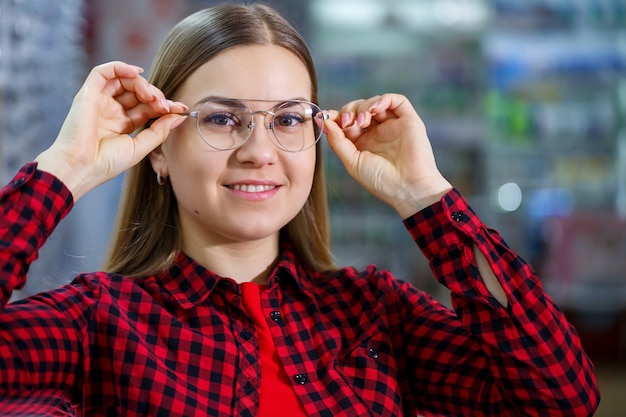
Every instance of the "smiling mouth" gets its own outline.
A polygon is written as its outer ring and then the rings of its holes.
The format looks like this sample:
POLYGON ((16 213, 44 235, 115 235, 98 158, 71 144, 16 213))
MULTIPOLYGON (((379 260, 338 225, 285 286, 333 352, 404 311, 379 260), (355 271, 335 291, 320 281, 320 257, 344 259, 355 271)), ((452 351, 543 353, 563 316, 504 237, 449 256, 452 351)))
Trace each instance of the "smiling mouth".
POLYGON ((246 192, 251 193, 260 193, 268 191, 278 187, 274 185, 262 185, 240 184, 236 184, 229 187, 232 189, 238 191, 246 192))

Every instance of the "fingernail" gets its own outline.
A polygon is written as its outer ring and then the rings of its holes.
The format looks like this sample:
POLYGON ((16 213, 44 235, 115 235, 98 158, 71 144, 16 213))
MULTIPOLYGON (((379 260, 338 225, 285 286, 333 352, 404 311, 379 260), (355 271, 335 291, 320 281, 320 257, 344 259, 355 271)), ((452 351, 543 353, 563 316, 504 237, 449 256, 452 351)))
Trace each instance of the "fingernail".
POLYGON ((182 124, 187 118, 189 116, 183 116, 185 115, 181 116, 176 120, 174 121, 170 127, 170 130, 172 130, 176 128, 182 124))
POLYGON ((160 101, 161 103, 168 112, 170 112, 171 111, 169 102, 165 98, 161 98, 160 101))
POLYGON ((357 116, 357 124, 360 128, 364 127, 365 121, 365 114, 363 113, 359 113, 357 116))
POLYGON ((183 103, 178 102, 171 100, 167 100, 169 107, 170 105, 170 109, 174 106, 182 107, 184 112, 188 110, 188 106, 183 103))
POLYGON ((151 85, 150 86, 150 90, 151 88, 152 95, 154 98, 158 98, 159 96, 159 92, 157 88, 151 85))
POLYGON ((341 116, 341 127, 344 128, 345 128, 350 121, 350 115, 346 113, 343 113, 341 116))
POLYGON ((374 103, 373 103, 369 110, 370 113, 375 113, 374 111, 379 104, 380 104, 380 100, 378 100, 374 103))

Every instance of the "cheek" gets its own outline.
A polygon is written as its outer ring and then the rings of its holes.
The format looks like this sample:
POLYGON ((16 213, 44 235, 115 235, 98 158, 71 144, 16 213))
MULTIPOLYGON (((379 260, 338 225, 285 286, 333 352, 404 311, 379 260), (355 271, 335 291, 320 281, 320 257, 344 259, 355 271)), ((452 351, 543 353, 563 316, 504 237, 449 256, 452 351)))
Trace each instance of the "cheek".
POLYGON ((316 158, 316 154, 314 149, 311 155, 307 155, 303 158, 299 158, 291 165, 297 174, 300 179, 301 185, 304 189, 305 185, 307 189, 307 195, 312 185, 315 172, 316 158))
POLYGON ((201 199, 211 189, 209 185, 217 181, 226 168, 226 153, 215 153, 207 150, 202 143, 198 144, 194 137, 179 135, 168 139, 168 145, 164 150, 171 183, 178 198, 189 200, 201 199))
POLYGON ((172 132, 163 146, 163 152, 168 164, 168 167, 172 175, 178 172, 197 171, 212 165, 205 161, 213 156, 207 150, 203 143, 197 136, 191 128, 183 129, 178 128, 176 131, 172 132))

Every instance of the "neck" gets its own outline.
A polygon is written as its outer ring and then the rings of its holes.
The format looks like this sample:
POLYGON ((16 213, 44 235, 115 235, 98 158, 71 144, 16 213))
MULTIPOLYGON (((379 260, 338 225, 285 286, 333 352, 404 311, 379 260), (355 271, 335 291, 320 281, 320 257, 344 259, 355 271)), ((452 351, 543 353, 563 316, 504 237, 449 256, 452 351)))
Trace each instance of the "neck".
POLYGON ((278 233, 274 236, 257 241, 222 244, 214 244, 203 246, 183 243, 182 250, 201 265, 220 276, 231 278, 238 282, 254 282, 262 284, 267 283, 269 275, 278 263, 279 252, 278 233))

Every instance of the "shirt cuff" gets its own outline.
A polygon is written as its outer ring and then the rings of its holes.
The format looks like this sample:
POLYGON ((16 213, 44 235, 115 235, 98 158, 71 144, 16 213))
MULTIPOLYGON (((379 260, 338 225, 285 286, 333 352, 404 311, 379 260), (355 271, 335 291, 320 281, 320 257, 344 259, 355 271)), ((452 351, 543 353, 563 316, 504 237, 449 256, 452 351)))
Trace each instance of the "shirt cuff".
POLYGON ((38 170, 36 162, 30 162, 23 166, 13 178, 0 192, 0 204, 7 204, 11 207, 30 207, 33 213, 41 222, 47 231, 52 231, 61 220, 70 212, 74 203, 72 194, 62 182, 50 173, 38 170))
POLYGON ((426 208, 404 220, 404 225, 427 258, 431 259, 443 249, 462 242, 467 237, 475 237, 484 225, 457 189, 452 189, 442 197, 440 201, 426 208))

